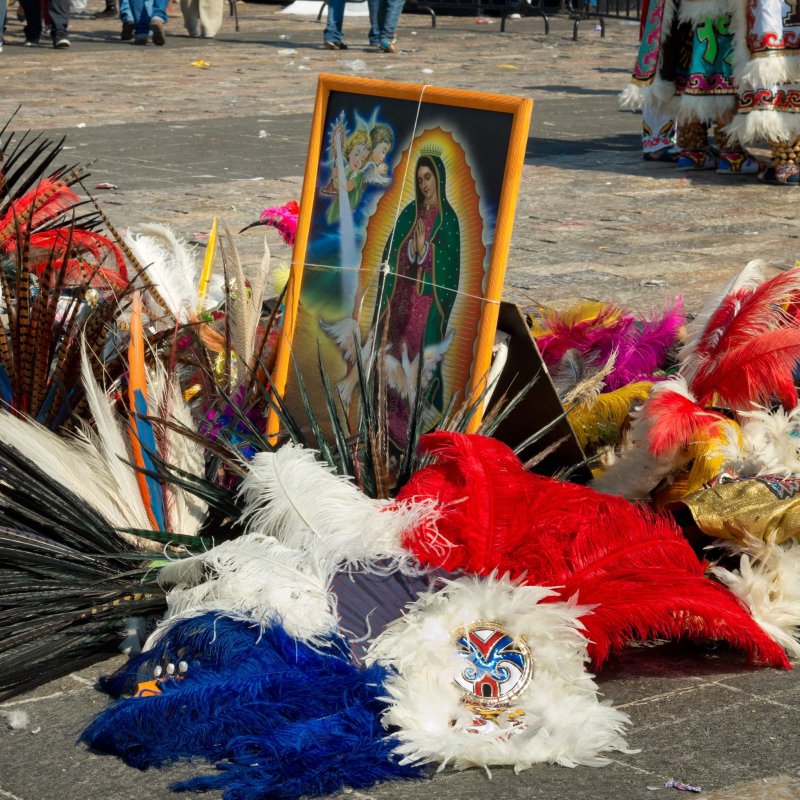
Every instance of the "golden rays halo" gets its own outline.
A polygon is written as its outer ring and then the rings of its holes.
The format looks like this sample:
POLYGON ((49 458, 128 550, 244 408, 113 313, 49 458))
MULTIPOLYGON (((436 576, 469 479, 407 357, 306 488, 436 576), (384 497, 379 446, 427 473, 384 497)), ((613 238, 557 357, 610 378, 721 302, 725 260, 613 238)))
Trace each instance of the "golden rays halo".
MULTIPOLYGON (((359 318, 362 336, 366 336, 373 319, 381 260, 397 219, 404 208, 415 199, 415 163, 420 156, 433 153, 443 160, 445 171, 445 195, 459 221, 461 247, 458 291, 448 325, 454 332, 454 337, 442 366, 446 405, 451 394, 460 393, 468 385, 484 292, 486 250, 483 240, 483 221, 480 211, 480 198, 467 155, 452 133, 435 126, 416 136, 393 169, 394 182, 380 199, 366 227, 365 240, 361 256, 361 269, 358 295, 363 297, 359 318)), ((397 265, 388 265, 393 272, 397 265)))

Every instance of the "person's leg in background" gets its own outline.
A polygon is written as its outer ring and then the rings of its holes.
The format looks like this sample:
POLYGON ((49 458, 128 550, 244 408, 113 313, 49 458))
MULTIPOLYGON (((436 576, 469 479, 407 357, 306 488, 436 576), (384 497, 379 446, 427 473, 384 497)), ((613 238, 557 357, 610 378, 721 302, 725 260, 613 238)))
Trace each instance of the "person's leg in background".
POLYGON ((42 17, 40 0, 19 0, 24 10, 26 23, 24 27, 25 42, 26 46, 38 46, 42 31, 42 17))
POLYGON ((121 41, 129 41, 134 38, 135 28, 134 15, 131 0, 119 0, 119 10, 122 27, 120 37, 121 41))
POLYGON ((160 46, 166 44, 165 26, 168 20, 168 15, 167 10, 168 0, 151 0, 150 13, 150 28, 152 32, 153 43, 160 46))
POLYGON ((3 33, 4 29, 7 10, 7 4, 6 0, 0 0, 0 52, 2 52, 3 42, 3 33))
POLYGON ((368 34, 369 44, 374 47, 379 47, 380 43, 382 22, 383 0, 367 0, 368 9, 370 21, 370 29, 368 34))
POLYGON ((327 24, 324 34, 324 40, 325 46, 329 49, 348 49, 343 40, 343 24, 345 4, 345 0, 331 0, 328 4, 327 24))
POLYGON ((48 11, 51 21, 51 30, 50 30, 53 46, 58 49, 65 48, 70 46, 70 42, 67 31, 69 18, 70 0, 48 0, 48 11))
POLYGON ((217 33, 222 25, 224 9, 224 0, 199 0, 198 8, 199 17, 200 35, 205 38, 213 38, 217 33))
POLYGON ((381 0, 383 7, 379 46, 382 51, 387 52, 396 52, 396 30, 404 5, 405 0, 381 0))

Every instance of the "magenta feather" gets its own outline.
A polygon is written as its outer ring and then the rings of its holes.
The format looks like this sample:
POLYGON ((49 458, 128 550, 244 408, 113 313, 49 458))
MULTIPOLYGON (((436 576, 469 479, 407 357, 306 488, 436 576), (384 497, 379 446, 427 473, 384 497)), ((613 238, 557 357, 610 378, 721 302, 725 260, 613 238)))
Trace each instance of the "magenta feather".
POLYGON ((584 355, 590 355, 599 363, 604 363, 615 349, 619 340, 624 337, 635 321, 632 316, 620 315, 618 319, 613 318, 620 313, 618 308, 610 306, 601 311, 596 317, 576 322, 555 315, 549 322, 549 332, 537 338, 537 344, 547 365, 552 366, 558 363, 568 350, 576 349, 584 355))
POLYGON ((652 319, 641 323, 641 327, 637 326, 628 329, 625 339, 619 342, 615 367, 606 379, 606 384, 609 390, 615 390, 631 383, 643 380, 652 380, 656 372, 663 364, 668 351, 676 343, 678 331, 685 321, 682 297, 678 297, 672 306, 661 316, 654 315, 652 319))
POLYGON ((281 235, 287 245, 293 245, 295 241, 299 211, 299 206, 297 202, 293 200, 281 206, 267 208, 262 211, 259 218, 261 223, 275 227, 281 235))

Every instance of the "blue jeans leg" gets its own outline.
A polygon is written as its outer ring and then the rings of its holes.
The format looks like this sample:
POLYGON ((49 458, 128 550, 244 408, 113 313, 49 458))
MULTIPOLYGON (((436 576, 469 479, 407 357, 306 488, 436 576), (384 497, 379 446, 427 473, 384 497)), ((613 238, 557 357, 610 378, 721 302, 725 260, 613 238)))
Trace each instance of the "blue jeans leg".
POLYGON ((332 0, 328 4, 327 24, 324 35, 324 40, 339 43, 344 39, 342 33, 345 5, 345 0, 332 0))
POLYGON ((378 45, 380 40, 381 26, 382 21, 381 16, 382 7, 384 0, 367 0, 370 22, 370 28, 368 36, 370 44, 374 45, 378 45))
POLYGON ((399 19, 402 12, 405 0, 383 0, 385 6, 384 11, 380 34, 380 39, 383 40, 391 41, 395 38, 395 34, 399 19))
POLYGON ((166 23, 168 20, 167 10, 168 0, 153 0, 152 7, 152 12, 151 16, 155 18, 159 18, 166 23))
POLYGON ((132 23, 134 20, 133 10, 131 6, 131 0, 119 0, 119 4, 120 18, 123 23, 132 23))
POLYGON ((0 47, 3 43, 3 29, 5 22, 7 6, 7 0, 0 0, 0 47))
POLYGON ((150 31, 150 24, 153 8, 153 0, 129 0, 132 19, 135 25, 134 34, 136 38, 142 38, 147 37, 150 31))

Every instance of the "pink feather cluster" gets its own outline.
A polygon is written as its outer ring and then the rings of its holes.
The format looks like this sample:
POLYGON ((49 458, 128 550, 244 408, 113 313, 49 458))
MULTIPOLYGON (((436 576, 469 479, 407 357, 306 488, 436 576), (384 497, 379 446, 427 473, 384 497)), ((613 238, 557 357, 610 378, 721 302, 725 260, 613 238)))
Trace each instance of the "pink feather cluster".
POLYGON ((554 367, 569 350, 576 350, 599 366, 607 362, 612 353, 617 353, 614 368, 605 381, 605 391, 612 391, 637 381, 654 379, 656 373, 663 365, 669 349, 676 343, 678 332, 684 323, 683 299, 679 297, 662 315, 656 314, 642 321, 612 305, 605 306, 592 318, 575 322, 555 311, 545 321, 548 332, 537 338, 537 343, 547 366, 554 367))
POLYGON ((276 228, 287 245, 293 246, 296 235, 299 210, 299 205, 296 201, 292 200, 281 206, 271 207, 263 210, 260 215, 259 220, 262 223, 276 228))

